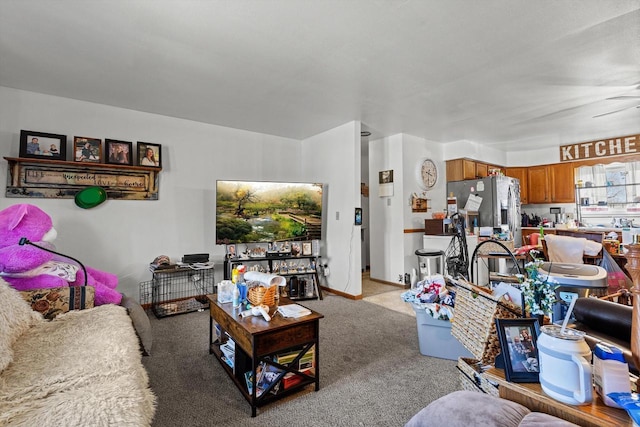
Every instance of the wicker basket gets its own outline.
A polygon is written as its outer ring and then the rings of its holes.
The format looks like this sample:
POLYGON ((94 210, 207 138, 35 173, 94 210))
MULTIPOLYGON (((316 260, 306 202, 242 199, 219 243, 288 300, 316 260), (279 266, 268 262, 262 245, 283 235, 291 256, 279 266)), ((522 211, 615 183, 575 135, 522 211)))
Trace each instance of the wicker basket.
POLYGON ((457 367, 460 373, 459 378, 462 389, 470 391, 483 392, 494 396, 499 397, 499 393, 498 386, 490 382, 481 371, 479 361, 474 359, 459 357, 457 367))
POLYGON ((493 364, 495 357, 500 351, 500 345, 496 330, 495 318, 516 318, 521 316, 521 309, 513 304, 492 296, 490 291, 462 280, 452 282, 455 287, 456 294, 455 303, 455 314, 452 320, 451 334, 457 339, 479 360, 484 364, 493 364))
POLYGON ((249 289, 247 294, 247 298, 253 306, 262 305, 266 305, 273 308, 276 304, 276 294, 277 286, 272 286, 268 287, 262 286, 255 286, 249 289))
POLYGON ((491 238, 489 243, 484 243, 484 241, 478 241, 478 254, 487 255, 493 253, 498 253, 502 254, 506 253, 505 246, 510 252, 514 251, 514 240, 502 241, 493 241, 491 238), (498 243, 502 244, 504 247, 500 246, 498 243))

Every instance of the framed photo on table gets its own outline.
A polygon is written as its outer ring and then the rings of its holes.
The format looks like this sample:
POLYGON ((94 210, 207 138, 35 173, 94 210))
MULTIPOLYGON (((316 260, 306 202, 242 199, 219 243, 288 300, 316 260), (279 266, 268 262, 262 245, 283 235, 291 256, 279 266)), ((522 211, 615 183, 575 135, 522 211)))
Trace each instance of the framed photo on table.
POLYGON ((305 256, 311 256, 312 254, 312 242, 310 241, 304 241, 306 242, 302 242, 302 255, 305 256))
POLYGON ((62 135, 25 130, 21 130, 19 154, 21 158, 38 158, 56 160, 66 160, 66 135, 62 135))
POLYGON ((230 245, 226 245, 226 254, 227 258, 232 259, 236 258, 237 257, 236 246, 235 244, 228 244, 230 245))
POLYGON ((502 356, 504 359, 505 380, 518 383, 531 382, 539 382, 539 361, 537 345, 537 339, 539 332, 539 327, 537 319, 533 318, 501 319, 495 318, 497 332, 500 343, 502 356))

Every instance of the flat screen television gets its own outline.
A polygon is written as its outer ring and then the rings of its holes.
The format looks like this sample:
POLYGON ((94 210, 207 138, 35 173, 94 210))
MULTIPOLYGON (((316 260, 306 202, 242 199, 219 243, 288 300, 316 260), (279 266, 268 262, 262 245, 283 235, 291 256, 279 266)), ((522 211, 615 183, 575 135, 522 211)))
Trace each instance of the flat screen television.
POLYGON ((217 180, 216 185, 216 244, 221 244, 307 240, 321 239, 322 223, 323 185, 315 183, 230 181, 217 180))

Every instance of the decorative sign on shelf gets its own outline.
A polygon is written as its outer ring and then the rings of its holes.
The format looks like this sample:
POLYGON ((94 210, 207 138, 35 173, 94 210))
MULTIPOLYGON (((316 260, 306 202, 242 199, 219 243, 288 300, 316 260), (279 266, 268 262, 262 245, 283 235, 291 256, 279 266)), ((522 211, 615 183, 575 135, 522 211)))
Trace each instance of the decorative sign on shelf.
POLYGON ((92 164, 85 163, 53 162, 42 160, 5 158, 9 163, 6 193, 6 197, 61 198, 72 198, 81 190, 87 187, 96 186, 104 188, 109 199, 142 200, 158 200, 158 169, 92 164))
POLYGON ((639 153, 640 135, 631 135, 594 141, 560 146, 560 161, 564 162, 581 160, 639 153))

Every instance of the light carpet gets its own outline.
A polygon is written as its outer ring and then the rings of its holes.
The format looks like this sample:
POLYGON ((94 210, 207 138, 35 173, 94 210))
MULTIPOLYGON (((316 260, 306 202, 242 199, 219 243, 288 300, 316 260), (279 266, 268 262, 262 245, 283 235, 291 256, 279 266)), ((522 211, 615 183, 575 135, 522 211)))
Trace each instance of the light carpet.
POLYGON ((403 301, 400 295, 407 290, 405 289, 399 289, 363 298, 364 301, 381 306, 394 311, 416 317, 415 312, 410 304, 403 301))
POLYGON ((339 427, 364 426, 401 427, 416 413, 430 402, 460 387, 455 361, 424 356, 419 353, 418 337, 415 318, 363 300, 354 301, 326 293, 324 300, 305 301, 301 303, 325 315, 320 321, 320 390, 315 393, 311 387, 297 395, 259 408, 257 418, 251 418, 249 405, 214 357, 208 353, 209 313, 205 312, 185 314, 161 319, 150 318, 155 340, 152 356, 143 359, 151 381, 151 386, 158 397, 158 405, 153 427, 186 426, 288 426, 339 427))

